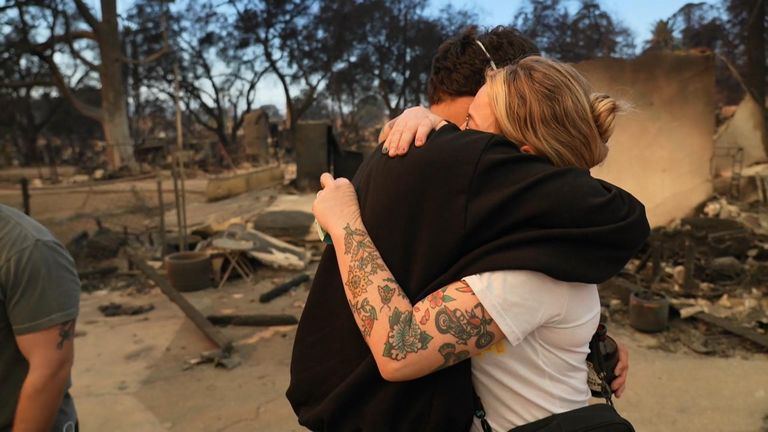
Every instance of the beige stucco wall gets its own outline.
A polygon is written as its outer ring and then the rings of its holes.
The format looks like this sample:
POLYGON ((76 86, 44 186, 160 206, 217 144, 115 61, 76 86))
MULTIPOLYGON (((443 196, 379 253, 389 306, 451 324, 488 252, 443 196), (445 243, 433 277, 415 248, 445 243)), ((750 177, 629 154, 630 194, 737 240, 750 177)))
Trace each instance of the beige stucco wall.
POLYGON ((698 204, 711 195, 710 162, 713 150, 714 116, 714 62, 711 55, 662 53, 650 53, 634 60, 604 59, 585 61, 574 66, 590 80, 596 91, 607 93, 631 104, 631 110, 617 119, 615 132, 609 143, 609 156, 603 164, 593 169, 593 175, 618 185, 632 193, 644 203, 652 226, 662 225, 687 214, 698 204))
MULTIPOLYGON (((716 147, 741 147, 744 152, 744 166, 748 166, 758 162, 764 162, 766 158, 763 142, 765 133, 761 109, 753 97, 746 96, 739 105, 733 117, 721 125, 715 138, 716 147)), ((718 160, 718 169, 730 170, 730 162, 718 160)))

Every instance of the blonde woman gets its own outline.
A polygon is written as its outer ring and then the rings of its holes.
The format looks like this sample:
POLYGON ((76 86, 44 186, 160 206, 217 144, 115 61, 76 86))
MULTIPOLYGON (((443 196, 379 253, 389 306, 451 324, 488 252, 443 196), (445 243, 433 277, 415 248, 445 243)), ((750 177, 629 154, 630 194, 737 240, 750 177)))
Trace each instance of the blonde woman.
MULTIPOLYGON (((324 174, 313 210, 320 225, 329 233, 337 250, 336 255, 347 298, 358 325, 383 378, 389 381, 410 381, 472 358, 472 378, 475 390, 485 406, 492 430, 504 431, 554 414, 586 406, 589 396, 585 359, 589 342, 599 322, 600 304, 595 284, 562 281, 536 271, 505 267, 500 260, 490 260, 480 273, 466 274, 412 303, 387 266, 364 226, 355 189, 349 181, 324 174)), ((586 80, 568 65, 534 56, 490 74, 470 107, 464 129, 503 136, 507 140, 492 140, 486 146, 502 146, 506 155, 483 163, 536 166, 521 188, 520 199, 530 198, 523 193, 541 183, 560 181, 558 196, 538 196, 534 207, 552 207, 551 200, 562 200, 563 220, 554 222, 552 218, 537 220, 538 209, 525 222, 537 230, 550 230, 562 238, 552 243, 553 252, 570 234, 569 229, 577 229, 593 222, 579 219, 579 201, 593 199, 591 192, 600 188, 600 182, 589 177, 588 169, 604 161, 618 106, 609 96, 593 94, 586 80)), ((443 139, 468 133, 422 110, 421 114, 443 139)), ((504 167, 496 167, 494 176, 504 176, 504 167)), ((534 237, 533 231, 524 231, 518 238, 534 237)), ((512 217, 513 207, 508 214, 493 214, 498 218, 512 217)), ((476 419, 472 430, 482 430, 476 419)), ((531 261, 543 259, 532 255, 531 261)), ((410 117, 419 118, 412 110, 410 117)))

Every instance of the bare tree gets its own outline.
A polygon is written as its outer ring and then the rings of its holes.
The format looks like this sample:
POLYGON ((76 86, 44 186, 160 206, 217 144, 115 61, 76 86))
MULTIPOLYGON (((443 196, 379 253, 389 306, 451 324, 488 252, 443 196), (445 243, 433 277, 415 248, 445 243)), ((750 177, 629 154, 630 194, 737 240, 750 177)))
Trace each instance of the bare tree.
MULTIPOLYGON (((237 37, 232 14, 209 3, 188 6, 177 20, 181 25, 175 40, 181 73, 180 82, 183 92, 183 100, 188 113, 196 122, 216 135, 219 142, 228 153, 236 152, 237 134, 243 124, 245 115, 254 109, 256 97, 256 86, 267 70, 262 64, 261 60, 250 51, 232 43, 237 37)), ((170 85, 170 77, 166 75, 166 83, 170 85)))
POLYGON ((38 83, 51 81, 46 68, 37 58, 25 59, 7 34, 0 40, 0 81, 14 84, 0 88, 0 97, 4 106, 13 106, 14 109, 4 110, 0 123, 13 143, 20 163, 24 164, 41 163, 41 156, 37 146, 38 138, 42 130, 50 121, 62 104, 61 100, 52 100, 50 88, 39 88, 38 83))
POLYGON ((604 11, 596 0, 582 0, 579 8, 573 15, 561 0, 530 0, 518 11, 513 24, 522 32, 536 42, 542 52, 564 61, 574 62, 597 57, 626 57, 634 54, 634 39, 630 30, 615 17, 604 11))
POLYGON ((312 11, 319 5, 317 0, 304 1, 300 0, 233 0, 229 3, 237 13, 237 27, 239 34, 239 47, 244 48, 248 47, 261 55, 266 63, 270 73, 274 75, 280 83, 286 99, 286 125, 292 129, 295 123, 312 102, 312 98, 320 84, 320 80, 312 80, 312 71, 301 68, 302 63, 297 57, 293 63, 289 55, 307 51, 296 44, 311 42, 299 38, 305 32, 301 29, 311 21, 312 11), (298 106, 295 103, 295 92, 293 84, 301 80, 311 91, 307 100, 298 106), (295 43, 288 39, 296 39, 295 43))
POLYGON ((123 54, 116 4, 116 0, 100 0, 101 12, 99 20, 83 0, 52 0, 38 1, 17 0, 12 3, 19 18, 18 35, 29 53, 42 61, 49 69, 51 82, 42 84, 54 84, 58 91, 83 115, 101 123, 107 144, 117 149, 124 164, 132 170, 137 169, 133 151, 134 145, 130 132, 127 108, 126 90, 123 68, 124 63, 147 63, 155 60, 164 54, 165 48, 142 59, 129 59, 123 54), (68 80, 66 70, 84 68, 83 74, 94 77, 101 87, 101 106, 93 106, 79 99, 72 87, 73 83, 68 80), (67 53, 66 60, 61 60, 57 53, 67 53))

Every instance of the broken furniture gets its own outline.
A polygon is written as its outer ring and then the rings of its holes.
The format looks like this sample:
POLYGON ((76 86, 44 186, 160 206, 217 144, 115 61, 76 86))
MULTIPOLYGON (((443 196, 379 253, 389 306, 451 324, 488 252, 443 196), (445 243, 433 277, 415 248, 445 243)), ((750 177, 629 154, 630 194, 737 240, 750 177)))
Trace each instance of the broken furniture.
POLYGON ((223 257, 224 261, 221 266, 227 266, 225 273, 220 279, 218 287, 220 289, 227 282, 234 268, 244 280, 250 280, 255 272, 248 260, 247 252, 255 246, 252 241, 240 238, 246 230, 245 226, 241 224, 231 224, 220 236, 213 239, 211 245, 214 249, 214 255, 223 257))
POLYGON ((284 269, 301 270, 305 269, 310 257, 309 253, 304 249, 293 245, 256 230, 246 228, 241 224, 232 224, 222 233, 213 238, 210 242, 210 246, 216 248, 217 239, 228 238, 235 241, 229 242, 218 241, 218 244, 228 245, 242 249, 241 258, 251 257, 270 267, 284 269))

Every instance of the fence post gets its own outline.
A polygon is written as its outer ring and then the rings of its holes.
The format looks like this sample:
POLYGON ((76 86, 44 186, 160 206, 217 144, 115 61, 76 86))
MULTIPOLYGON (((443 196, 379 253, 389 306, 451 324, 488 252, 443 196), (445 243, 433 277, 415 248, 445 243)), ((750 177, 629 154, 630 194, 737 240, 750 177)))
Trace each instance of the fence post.
POLYGON ((159 226, 160 224, 160 240, 159 238, 161 249, 161 259, 165 258, 166 248, 166 242, 165 213, 165 209, 163 197, 162 182, 162 175, 158 174, 157 180, 158 202, 160 217, 159 226))
POLYGON ((22 177, 20 181, 21 189, 22 192, 23 210, 26 215, 31 215, 30 202, 29 185, 29 181, 26 177, 22 177))

